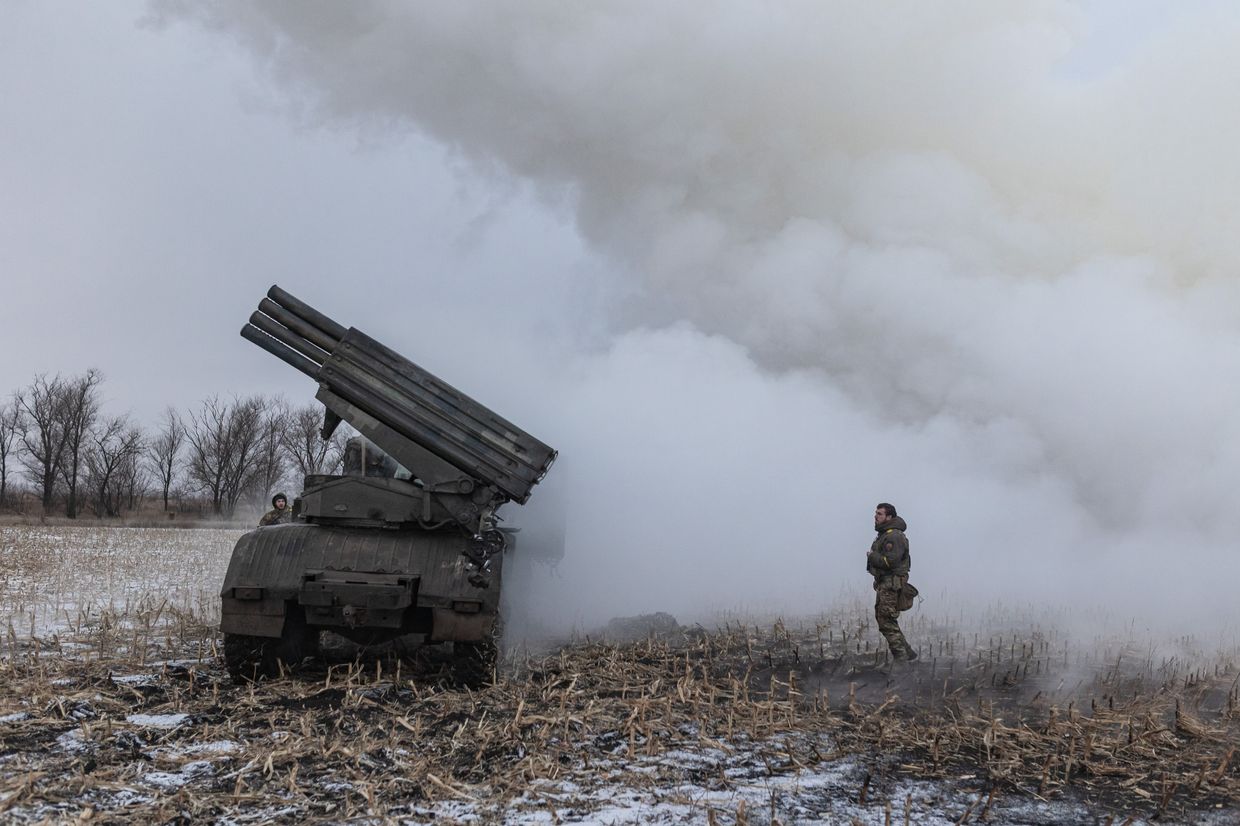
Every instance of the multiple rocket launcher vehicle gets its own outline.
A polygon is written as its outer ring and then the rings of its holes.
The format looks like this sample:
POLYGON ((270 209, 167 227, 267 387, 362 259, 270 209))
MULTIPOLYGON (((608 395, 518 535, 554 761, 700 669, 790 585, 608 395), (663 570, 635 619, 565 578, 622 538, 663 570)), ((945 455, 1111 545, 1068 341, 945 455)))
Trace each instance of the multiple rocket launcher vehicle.
POLYGON ((316 399, 326 408, 321 436, 327 440, 344 421, 365 438, 350 445, 343 474, 307 476, 290 523, 259 528, 244 535, 235 546, 221 592, 225 661, 234 678, 248 678, 277 672, 280 662, 291 666, 317 653, 320 631, 329 630, 359 643, 369 644, 417 633, 429 643, 451 642, 456 667, 465 680, 477 680, 489 673, 496 651, 503 558, 515 541, 514 533, 497 527, 496 511, 509 501, 524 504, 557 457, 553 449, 417 365, 354 328, 346 328, 274 285, 240 334, 319 383, 316 399))

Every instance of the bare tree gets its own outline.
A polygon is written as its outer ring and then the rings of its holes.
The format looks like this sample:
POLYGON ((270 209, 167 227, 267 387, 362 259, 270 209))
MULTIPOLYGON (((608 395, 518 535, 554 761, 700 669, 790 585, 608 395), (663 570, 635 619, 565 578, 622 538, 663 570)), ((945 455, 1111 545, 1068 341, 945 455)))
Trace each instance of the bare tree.
POLYGON ((98 370, 91 368, 83 375, 64 383, 60 407, 60 416, 65 437, 61 473, 67 487, 66 516, 73 519, 77 517, 77 491, 90 431, 99 415, 100 403, 98 389, 104 378, 98 370))
POLYGON ((262 396, 245 399, 235 399, 231 402, 224 402, 215 397, 205 400, 197 411, 192 412, 185 434, 188 455, 187 472, 191 480, 210 498, 213 511, 216 515, 231 515, 238 501, 256 481, 256 461, 260 448, 263 418, 267 402, 262 396))
POLYGON ((8 497, 9 477, 15 460, 20 435, 24 429, 24 419, 21 409, 15 400, 0 406, 0 508, 4 508, 8 497))
POLYGON ((40 374, 33 379, 30 385, 15 395, 15 402, 22 412, 25 424, 20 433, 20 441, 24 451, 23 462, 28 476, 39 490, 44 513, 51 509, 65 453, 66 433, 61 412, 65 383, 58 375, 48 380, 46 374, 40 374))
POLYGON ((239 402, 234 402, 230 428, 235 458, 226 489, 226 502, 228 515, 233 513, 239 500, 258 486, 266 476, 266 470, 262 462, 262 454, 265 413, 268 402, 263 396, 256 396, 239 402))
POLYGON ((218 515, 222 513, 225 484, 232 450, 229 444, 228 423, 230 405, 214 396, 203 402, 199 410, 190 413, 191 419, 185 434, 189 451, 187 472, 190 478, 211 500, 213 512, 218 515))
POLYGON ((122 494, 126 510, 132 511, 137 509, 141 500, 149 490, 149 477, 139 454, 135 454, 126 458, 117 469, 118 487, 122 494))
POLYGON ((313 404, 290 410, 281 434, 281 443, 292 464, 292 469, 302 477, 336 472, 341 465, 346 437, 345 425, 339 426, 328 441, 321 437, 323 421, 323 408, 313 404))
POLYGON ((143 448, 142 430, 130 422, 127 416, 118 416, 104 421, 92 432, 90 448, 84 453, 87 467, 86 479, 93 498, 93 506, 96 514, 111 517, 118 516, 126 502, 128 492, 126 485, 131 468, 136 467, 143 448))
POLYGON ((181 465, 181 454, 185 441, 185 426, 172 406, 165 409, 158 434, 147 444, 146 453, 147 462, 160 485, 164 511, 168 510, 170 493, 181 465))
POLYGON ((261 419, 259 437, 253 467, 252 489, 257 499, 264 500, 277 488, 286 475, 288 463, 282 437, 288 420, 288 406, 284 399, 278 397, 270 399, 261 419))

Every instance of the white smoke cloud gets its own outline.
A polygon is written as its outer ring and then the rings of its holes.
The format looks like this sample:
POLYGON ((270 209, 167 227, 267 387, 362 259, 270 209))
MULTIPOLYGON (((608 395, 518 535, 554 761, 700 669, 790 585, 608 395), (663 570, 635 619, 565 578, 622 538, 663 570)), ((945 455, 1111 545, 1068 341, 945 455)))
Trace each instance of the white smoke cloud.
POLYGON ((157 22, 186 17, 238 39, 306 123, 350 123, 374 135, 412 129, 448 145, 478 174, 526 179, 553 201, 571 203, 580 235, 630 280, 609 315, 591 322, 612 335, 549 357, 531 350, 511 383, 530 382, 548 401, 527 403, 566 457, 569 556, 544 596, 578 620, 687 602, 694 609, 822 598, 842 581, 860 579, 870 508, 884 498, 909 515, 916 578, 931 593, 986 600, 1019 596, 1140 602, 1161 617, 1218 614, 1224 581, 1240 572, 1232 550, 1239 521, 1230 497, 1240 483, 1240 396, 1232 376, 1240 350, 1239 166, 1229 161, 1240 134, 1235 47, 1240 11, 1211 3, 1167 21, 1112 63, 1074 69, 1095 35, 1087 7, 1056 1, 873 4, 859 2, 426 4, 159 0, 152 8, 157 22))

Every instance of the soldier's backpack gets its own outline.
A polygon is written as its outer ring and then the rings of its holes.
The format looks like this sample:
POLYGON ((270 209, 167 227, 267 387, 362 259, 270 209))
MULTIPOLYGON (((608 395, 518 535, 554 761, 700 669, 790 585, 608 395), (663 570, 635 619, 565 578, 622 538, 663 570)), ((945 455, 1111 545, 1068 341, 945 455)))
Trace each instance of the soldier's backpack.
POLYGON ((917 596, 919 595, 919 591, 910 583, 906 583, 898 590, 898 609, 901 611, 907 611, 913 607, 917 596))

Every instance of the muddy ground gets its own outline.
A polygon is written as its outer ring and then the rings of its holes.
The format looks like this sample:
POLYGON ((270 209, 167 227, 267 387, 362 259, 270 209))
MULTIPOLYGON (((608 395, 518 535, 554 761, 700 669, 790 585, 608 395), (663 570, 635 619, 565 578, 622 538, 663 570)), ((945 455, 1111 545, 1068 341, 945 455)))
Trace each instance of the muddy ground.
POLYGON ((325 660, 302 663, 293 674, 260 683, 232 683, 223 668, 214 593, 237 532, 0 527, 0 817, 8 822, 335 823, 1053 824, 1234 823, 1240 820, 1239 651, 1225 640, 1150 640, 1123 633, 1074 640, 1045 617, 992 616, 975 623, 916 609, 901 620, 922 657, 911 665, 888 662, 867 606, 856 601, 798 619, 726 617, 685 627, 667 617, 621 623, 562 641, 510 639, 506 658, 486 685, 476 689, 455 683, 445 650, 404 644, 361 650, 335 642, 325 660))
POLYGON ((1240 803, 1234 668, 1190 675, 1120 655, 1089 670, 1066 655, 1077 683, 1068 685, 1063 656, 1044 641, 968 646, 964 657, 926 646, 918 663, 900 665, 823 625, 724 626, 618 644, 579 640, 547 654, 505 663, 494 682, 477 690, 455 685, 444 653, 434 649, 371 652, 329 647, 329 662, 304 664, 291 676, 256 684, 235 684, 224 674, 212 627, 138 620, 82 629, 75 640, 16 641, 4 663, 0 710, 0 809, 11 822, 80 820, 175 822, 646 823, 1233 823, 1240 803))

